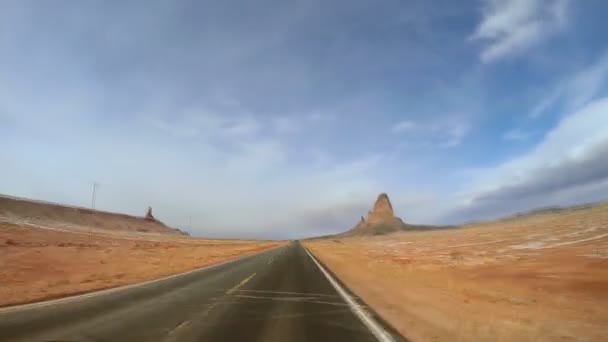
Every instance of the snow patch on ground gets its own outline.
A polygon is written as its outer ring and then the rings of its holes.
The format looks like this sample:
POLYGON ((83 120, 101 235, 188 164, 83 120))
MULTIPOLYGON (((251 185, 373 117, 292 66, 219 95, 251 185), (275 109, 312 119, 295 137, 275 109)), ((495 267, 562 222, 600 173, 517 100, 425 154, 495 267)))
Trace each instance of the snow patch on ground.
POLYGON ((555 247, 568 245, 575 244, 582 242, 590 241, 600 239, 606 237, 608 237, 608 233, 604 234, 602 234, 583 239, 568 241, 547 246, 544 248, 550 248, 555 247))
POLYGON ((522 243, 524 244, 512 245, 511 248, 514 249, 540 249, 545 248, 545 242, 543 241, 530 241, 532 242, 522 243))
POLYGON ((584 233, 596 231, 599 228, 597 227, 591 227, 589 228, 577 231, 567 234, 564 235, 566 236, 576 236, 580 235, 584 233))
POLYGON ((386 244, 387 247, 392 247, 396 246, 410 244, 414 242, 399 242, 397 243, 386 244))
POLYGON ((553 239, 547 239, 543 241, 533 241, 522 244, 514 245, 511 246, 512 249, 544 249, 557 247, 576 244, 583 242, 595 240, 603 238, 608 237, 608 233, 598 235, 582 239, 561 242, 559 243, 547 244, 548 241, 553 241, 553 239))
POLYGON ((592 258, 604 259, 608 259, 608 255, 594 254, 581 254, 576 256, 592 258))
POLYGON ((482 245, 491 244, 507 241, 511 240, 509 239, 502 239, 500 240, 490 241, 486 242, 474 243, 470 244, 466 244, 447 246, 447 248, 465 247, 482 245))

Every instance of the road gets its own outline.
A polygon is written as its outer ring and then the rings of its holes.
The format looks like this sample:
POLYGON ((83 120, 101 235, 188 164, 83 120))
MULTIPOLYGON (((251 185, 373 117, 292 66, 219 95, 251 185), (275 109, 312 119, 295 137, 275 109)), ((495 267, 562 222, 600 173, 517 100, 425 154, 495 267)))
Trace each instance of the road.
POLYGON ((233 261, 165 279, 133 286, 43 303, 0 310, 0 341, 273 341, 399 341, 403 339, 376 316, 357 299, 340 292, 344 290, 332 284, 321 265, 296 241, 284 246, 233 261))

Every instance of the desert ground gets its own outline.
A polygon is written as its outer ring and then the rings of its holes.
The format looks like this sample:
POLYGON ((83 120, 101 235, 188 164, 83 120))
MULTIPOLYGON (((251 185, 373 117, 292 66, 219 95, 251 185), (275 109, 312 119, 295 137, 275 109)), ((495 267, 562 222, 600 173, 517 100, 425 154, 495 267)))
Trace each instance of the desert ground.
POLYGON ((226 261, 274 247, 282 243, 265 241, 196 239, 176 233, 173 229, 134 217, 109 213, 91 215, 74 209, 51 205, 10 201, 5 198, 0 207, 0 306, 8 306, 56 298, 155 279, 226 261), (114 229, 105 229, 111 225, 114 229))
POLYGON ((383 236, 336 238, 305 241, 304 245, 370 306, 404 335, 414 341, 608 341, 608 203, 596 207, 543 213, 491 222, 473 224, 457 229, 426 231, 401 232, 383 236))

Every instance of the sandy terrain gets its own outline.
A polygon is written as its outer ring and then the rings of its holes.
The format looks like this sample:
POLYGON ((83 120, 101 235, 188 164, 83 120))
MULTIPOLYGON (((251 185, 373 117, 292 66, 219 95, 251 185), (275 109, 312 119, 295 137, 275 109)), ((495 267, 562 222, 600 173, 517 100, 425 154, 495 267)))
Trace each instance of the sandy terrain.
POLYGON ((0 221, 0 306, 4 306, 37 301, 144 281, 186 271, 253 253, 276 246, 279 242, 264 242, 232 240, 210 240, 194 239, 177 235, 169 235, 107 231, 99 229, 89 230, 72 225, 61 224, 56 222, 39 227, 31 222, 11 223, 0 221))
POLYGON ((594 208, 542 214, 494 222, 471 225, 458 229, 439 231, 398 233, 384 236, 332 239, 304 242, 306 246, 357 294, 403 334, 416 341, 608 341, 608 203, 594 208))

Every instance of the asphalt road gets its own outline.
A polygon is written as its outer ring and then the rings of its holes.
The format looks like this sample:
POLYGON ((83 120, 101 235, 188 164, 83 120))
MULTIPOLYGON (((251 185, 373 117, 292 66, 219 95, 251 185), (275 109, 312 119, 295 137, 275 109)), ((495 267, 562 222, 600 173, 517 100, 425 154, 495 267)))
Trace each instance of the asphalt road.
POLYGON ((399 341, 403 339, 386 325, 357 299, 344 294, 332 284, 318 264, 298 242, 292 242, 285 246, 234 261, 154 282, 50 302, 0 310, 0 341, 379 341, 399 341))

